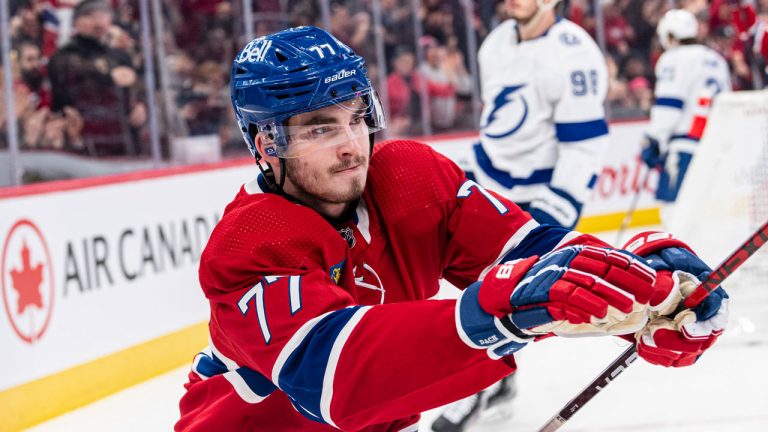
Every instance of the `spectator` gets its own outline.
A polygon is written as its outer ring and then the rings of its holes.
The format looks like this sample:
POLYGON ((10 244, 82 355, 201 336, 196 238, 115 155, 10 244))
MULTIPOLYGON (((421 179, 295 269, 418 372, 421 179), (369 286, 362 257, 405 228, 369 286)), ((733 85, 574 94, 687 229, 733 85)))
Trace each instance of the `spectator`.
POLYGON ((51 104, 51 95, 48 83, 44 83, 43 66, 40 48, 34 43, 28 40, 22 40, 17 45, 16 49, 21 83, 29 92, 31 97, 35 99, 32 104, 35 110, 44 107, 48 108, 51 104))
POLYGON ((389 99, 388 128, 392 136, 400 136, 414 132, 414 125, 411 120, 419 118, 419 95, 414 89, 415 75, 415 56, 412 51, 401 47, 396 54, 393 63, 393 72, 389 74, 387 81, 389 99))
POLYGON ((629 90, 629 95, 633 106, 636 106, 641 111, 643 115, 647 116, 650 112, 653 101, 653 92, 652 92, 649 80, 642 76, 637 76, 630 81, 628 86, 629 90))
POLYGON ((12 2, 11 13, 12 17, 9 23, 11 42, 12 45, 16 45, 22 40, 31 41, 41 49, 43 56, 47 59, 55 51, 58 27, 58 19, 54 13, 53 8, 49 2, 38 0, 21 0, 16 2, 12 2))
POLYGON ((642 77, 647 79, 651 78, 648 67, 648 59, 637 55, 631 55, 625 59, 621 68, 623 77, 628 81, 630 81, 638 77, 642 77))
POLYGON ((665 11, 667 4, 667 0, 631 0, 623 10, 622 15, 633 29, 634 37, 629 43, 630 48, 634 55, 639 56, 647 62, 650 57, 650 52, 653 39, 656 37, 656 28, 659 20, 665 11))
POLYGON ((135 155, 139 153, 138 136, 141 126, 145 124, 147 118, 145 104, 136 101, 138 91, 136 70, 132 66, 130 56, 124 51, 111 48, 106 43, 106 36, 112 25, 112 10, 108 3, 102 0, 85 0, 75 8, 73 15, 74 37, 52 57, 49 67, 53 95, 52 110, 66 114, 66 107, 73 107, 84 120, 82 135, 85 153, 95 156, 135 155))
POLYGON ((622 15, 618 5, 609 0, 603 3, 605 31, 606 49, 610 52, 617 55, 621 58, 626 57, 629 53, 629 41, 634 40, 634 31, 622 15))
MULTIPOLYGON (((384 33, 385 53, 386 58, 393 63, 402 50, 402 46, 413 45, 413 26, 411 18, 410 7, 399 0, 381 0, 382 20, 384 33)), ((394 64, 387 64, 387 70, 392 70, 394 64)))
MULTIPOLYGON (((68 146, 73 148, 77 145, 82 124, 82 119, 71 108, 61 114, 55 114, 50 111, 50 96, 47 85, 41 72, 40 50, 33 42, 23 40, 12 54, 11 58, 14 75, 13 93, 15 114, 20 148, 24 150, 41 148, 62 149, 68 146)), ((3 135, 2 142, 6 140, 7 129, 6 121, 7 113, 4 102, 0 116, 0 131, 3 135)))
POLYGON ((468 93, 470 85, 469 77, 454 69, 459 65, 447 63, 447 53, 445 47, 438 46, 436 41, 431 37, 425 36, 422 42, 425 54, 425 62, 419 69, 420 74, 428 83, 428 94, 430 106, 431 123, 436 132, 449 130, 454 124, 457 112, 457 86, 461 87, 462 93, 468 93))
POLYGON ((619 75, 619 68, 613 56, 610 55, 606 56, 606 61, 608 76, 608 89, 606 98, 606 102, 610 113, 614 116, 620 113, 629 106, 631 102, 629 98, 627 83, 619 75))
POLYGON ((213 61, 207 61, 197 66, 194 72, 191 87, 186 89, 180 94, 178 103, 182 117, 186 120, 190 135, 197 135, 218 134, 222 124, 223 115, 226 111, 228 89, 226 79, 226 71, 221 68, 220 63, 213 61))

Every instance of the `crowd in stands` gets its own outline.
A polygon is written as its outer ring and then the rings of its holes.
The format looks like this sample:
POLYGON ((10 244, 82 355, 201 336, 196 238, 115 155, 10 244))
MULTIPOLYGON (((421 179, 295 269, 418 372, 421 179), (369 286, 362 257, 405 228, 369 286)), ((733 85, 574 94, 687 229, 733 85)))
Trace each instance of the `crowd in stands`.
MULTIPOLYGON (((147 156, 149 152, 147 96, 138 2, 126 0, 10 0, 10 23, 14 96, 21 149, 57 149, 89 156, 147 156)), ((473 118, 472 93, 476 83, 471 75, 468 34, 463 0, 422 0, 416 12, 410 0, 379 0, 383 25, 382 31, 375 31, 371 0, 260 0, 253 2, 255 37, 294 25, 323 25, 327 16, 331 32, 367 59, 370 76, 380 90, 385 84, 390 136, 419 135, 425 133, 421 115, 428 112, 428 127, 434 133, 475 129, 478 119, 473 118), (376 37, 382 37, 385 65, 378 63, 376 37), (414 22, 421 23, 421 37, 415 41, 414 22)), ((662 52, 655 34, 657 22, 672 3, 690 9, 699 17, 702 39, 729 59, 735 89, 751 89, 764 77, 764 65, 755 67, 768 52, 768 37, 763 37, 768 23, 768 0, 683 0, 600 0, 610 81, 607 105, 612 118, 646 116, 653 102, 654 65, 662 52)), ((228 80, 230 62, 237 50, 246 43, 240 0, 169 0, 159 2, 163 33, 159 38, 166 55, 159 59, 160 85, 155 89, 161 109, 164 152, 173 136, 216 135, 224 150, 241 154, 241 139, 229 109, 228 80)), ((478 45, 497 24, 506 19, 502 0, 473 2, 472 29, 478 45)), ((570 0, 563 13, 596 37, 599 28, 592 0, 570 0)), ((0 103, 0 148, 5 147, 7 113, 0 103)))

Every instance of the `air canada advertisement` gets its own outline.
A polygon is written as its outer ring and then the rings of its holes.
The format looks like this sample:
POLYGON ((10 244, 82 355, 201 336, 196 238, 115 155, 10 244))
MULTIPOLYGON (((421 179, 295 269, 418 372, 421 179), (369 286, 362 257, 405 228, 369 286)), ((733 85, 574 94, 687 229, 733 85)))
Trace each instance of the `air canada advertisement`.
POLYGON ((7 372, 0 379, 0 391, 103 356, 205 320, 207 316, 207 305, 198 285, 197 270, 202 251, 225 206, 236 194, 240 185, 252 174, 250 165, 77 189, 44 193, 0 199, 0 304, 0 343, 13 354, 0 358, 0 367, 7 372))

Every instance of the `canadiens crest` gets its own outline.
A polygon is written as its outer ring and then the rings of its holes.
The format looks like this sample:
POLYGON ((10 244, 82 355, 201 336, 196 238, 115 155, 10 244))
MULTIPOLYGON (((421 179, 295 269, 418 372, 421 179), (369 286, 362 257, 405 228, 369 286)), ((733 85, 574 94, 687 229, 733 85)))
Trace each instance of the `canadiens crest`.
POLYGON ((346 260, 342 260, 341 262, 337 264, 330 267, 329 274, 334 283, 338 285, 340 281, 341 275, 342 270, 346 260))

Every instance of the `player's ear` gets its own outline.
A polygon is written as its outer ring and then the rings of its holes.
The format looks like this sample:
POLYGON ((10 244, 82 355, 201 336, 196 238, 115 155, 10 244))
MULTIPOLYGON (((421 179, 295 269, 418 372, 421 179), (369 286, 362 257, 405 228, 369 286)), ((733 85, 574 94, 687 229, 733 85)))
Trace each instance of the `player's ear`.
POLYGON ((265 149, 267 141, 266 135, 265 137, 263 133, 257 131, 253 127, 249 132, 253 134, 253 139, 256 146, 256 149, 261 157, 262 160, 268 163, 273 166, 277 166, 279 159, 275 156, 270 155, 265 149))

